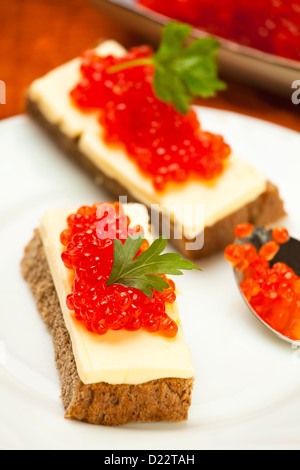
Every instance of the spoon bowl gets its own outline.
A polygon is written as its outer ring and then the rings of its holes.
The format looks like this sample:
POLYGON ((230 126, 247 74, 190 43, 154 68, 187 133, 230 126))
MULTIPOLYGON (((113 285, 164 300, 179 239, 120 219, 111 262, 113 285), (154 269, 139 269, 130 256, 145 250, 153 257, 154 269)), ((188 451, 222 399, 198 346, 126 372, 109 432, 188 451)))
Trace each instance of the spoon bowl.
MULTIPOLYGON (((282 262, 289 266, 294 271, 297 276, 300 276, 300 241, 291 237, 287 242, 281 245, 279 250, 276 255, 270 263, 271 268, 276 262, 282 262)), ((234 267, 234 276, 240 292, 248 308, 255 317, 257 319, 267 328, 279 338, 291 344, 296 347, 300 347, 300 340, 294 340, 286 336, 274 329, 266 322, 261 318, 250 304, 244 295, 241 289, 240 284, 243 279, 243 273, 234 267)), ((258 251, 265 243, 272 240, 272 231, 262 227, 255 227, 253 233, 248 237, 240 239, 236 239, 233 243, 240 244, 251 243, 258 251)))

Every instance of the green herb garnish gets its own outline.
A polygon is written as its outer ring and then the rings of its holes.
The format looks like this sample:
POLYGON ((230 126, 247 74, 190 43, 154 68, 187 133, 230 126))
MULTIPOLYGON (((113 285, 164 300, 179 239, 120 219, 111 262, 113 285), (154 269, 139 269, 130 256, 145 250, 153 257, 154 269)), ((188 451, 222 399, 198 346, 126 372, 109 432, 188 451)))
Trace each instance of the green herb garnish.
POLYGON ((219 46, 218 41, 211 37, 205 37, 194 40, 193 42, 187 43, 189 37, 192 30, 191 26, 175 22, 171 22, 164 26, 161 43, 157 51, 153 56, 129 61, 113 66, 109 69, 109 73, 114 73, 123 70, 123 69, 146 64, 153 65, 155 69, 153 86, 156 96, 164 102, 173 104, 176 110, 182 114, 186 114, 192 101, 198 96, 205 97, 210 97, 215 95, 216 90, 225 90, 226 84, 217 78, 217 53, 219 46))
POLYGON ((133 237, 128 236, 123 245, 119 239, 114 239, 114 260, 111 274, 107 282, 108 286, 115 284, 119 284, 140 290, 149 297, 153 297, 153 290, 161 292, 170 286, 159 274, 180 275, 184 274, 180 270, 190 270, 195 269, 201 271, 201 269, 188 260, 183 259, 180 254, 174 253, 169 253, 161 254, 167 245, 167 240, 161 237, 157 239, 144 251, 135 258, 144 239, 141 236, 133 237))

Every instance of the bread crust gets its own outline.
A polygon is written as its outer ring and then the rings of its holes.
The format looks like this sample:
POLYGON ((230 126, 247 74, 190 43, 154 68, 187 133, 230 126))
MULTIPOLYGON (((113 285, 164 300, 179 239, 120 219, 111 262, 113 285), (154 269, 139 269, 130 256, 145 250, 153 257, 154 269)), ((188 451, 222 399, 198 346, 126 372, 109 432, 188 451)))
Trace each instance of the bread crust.
POLYGON ((21 271, 34 297, 38 311, 52 336, 55 354, 55 360, 61 383, 61 397, 65 412, 65 418, 80 420, 90 423, 110 426, 138 422, 156 422, 167 421, 178 422, 188 419, 188 412, 190 405, 194 379, 169 378, 154 380, 137 385, 124 384, 118 385, 113 385, 103 382, 88 385, 83 383, 78 375, 70 338, 63 317, 58 298, 46 258, 39 231, 37 228, 32 239, 26 247, 21 264, 21 271))
MULTIPOLYGON (((222 250, 233 241, 235 226, 239 223, 249 222, 255 225, 266 225, 273 224, 286 215, 283 202, 281 198, 277 187, 268 181, 266 191, 253 201, 226 217, 211 226, 205 227, 203 236, 204 244, 197 249, 188 249, 189 244, 195 244, 196 240, 183 238, 177 240, 174 234, 174 226, 170 226, 170 241, 186 256, 192 259, 197 259, 205 257, 222 250)), ((114 197, 125 196, 127 197, 128 202, 140 202, 123 186, 121 182, 107 176, 88 158, 83 154, 78 145, 78 139, 71 139, 61 131, 58 125, 50 123, 45 117, 35 102, 28 97, 27 100, 27 111, 36 121, 52 138, 68 157, 87 173, 95 182, 99 186, 111 193, 114 197)), ((158 231, 162 229, 163 224, 162 219, 159 224, 158 231)), ((148 206, 149 214, 152 214, 148 206)))

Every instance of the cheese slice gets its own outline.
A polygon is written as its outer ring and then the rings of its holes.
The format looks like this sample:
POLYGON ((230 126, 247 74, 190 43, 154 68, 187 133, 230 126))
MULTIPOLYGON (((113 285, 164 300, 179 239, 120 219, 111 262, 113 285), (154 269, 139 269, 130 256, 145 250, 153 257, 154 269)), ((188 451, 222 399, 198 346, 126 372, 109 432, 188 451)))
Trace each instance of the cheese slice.
MULTIPOLYGON (((138 384, 161 378, 175 377, 182 378, 190 378, 194 376, 195 371, 193 367, 190 351, 184 339, 184 335, 178 312, 177 304, 168 304, 167 312, 178 324, 178 334, 173 338, 166 338, 156 333, 150 333, 141 329, 134 332, 129 332, 125 330, 109 331, 104 335, 99 335, 90 332, 79 322, 72 315, 65 303, 66 297, 71 291, 71 271, 66 268, 61 259, 62 248, 59 237, 60 233, 66 228, 66 217, 73 212, 72 208, 60 210, 48 211, 41 220, 40 231, 46 256, 59 300, 65 323, 70 335, 74 355, 79 376, 83 383, 88 384, 102 382, 113 384, 138 384)), ((139 204, 128 204, 126 213, 130 216, 132 226, 139 224, 146 230, 148 226, 148 214, 146 208, 139 204)))
MULTIPOLYGON (((265 176, 235 155, 231 155, 224 172, 221 176, 211 183, 204 183, 197 181, 189 181, 180 185, 175 185, 161 193, 156 191, 151 180, 142 173, 134 161, 120 146, 108 146, 102 138, 103 130, 98 121, 97 112, 85 113, 75 107, 70 98, 69 93, 80 80, 80 59, 76 58, 52 71, 45 76, 33 82, 29 90, 29 96, 38 106, 48 121, 59 126, 62 132, 71 138, 77 138, 79 148, 86 157, 107 176, 116 180, 138 201, 153 209, 153 213, 162 213, 169 218, 170 223, 181 230, 177 238, 184 237, 192 239, 202 232, 205 227, 211 226, 256 199, 266 190, 267 182, 265 176)), ((119 44, 113 41, 106 41, 96 49, 98 54, 104 56, 108 54, 120 56, 126 52, 119 44)))

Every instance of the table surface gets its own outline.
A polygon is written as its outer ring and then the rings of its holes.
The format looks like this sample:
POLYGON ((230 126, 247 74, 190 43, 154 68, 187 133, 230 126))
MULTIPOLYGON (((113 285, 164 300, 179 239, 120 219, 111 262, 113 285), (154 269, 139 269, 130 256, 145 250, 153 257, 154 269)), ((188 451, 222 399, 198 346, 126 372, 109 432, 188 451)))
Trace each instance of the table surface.
MULTIPOLYGON (((115 39, 127 47, 143 43, 143 38, 139 37, 116 20, 107 17, 98 9, 87 0, 21 0, 1 0, 1 13, 2 19, 0 41, 0 79, 6 83, 6 104, 0 104, 0 119, 10 117, 24 112, 24 96, 27 88, 31 82, 53 68, 78 55, 81 51, 94 45, 104 39, 115 39)), ((226 91, 207 101, 199 100, 199 104, 237 112, 260 118, 300 132, 300 105, 295 105, 287 98, 281 98, 241 84, 230 81, 226 91)))

